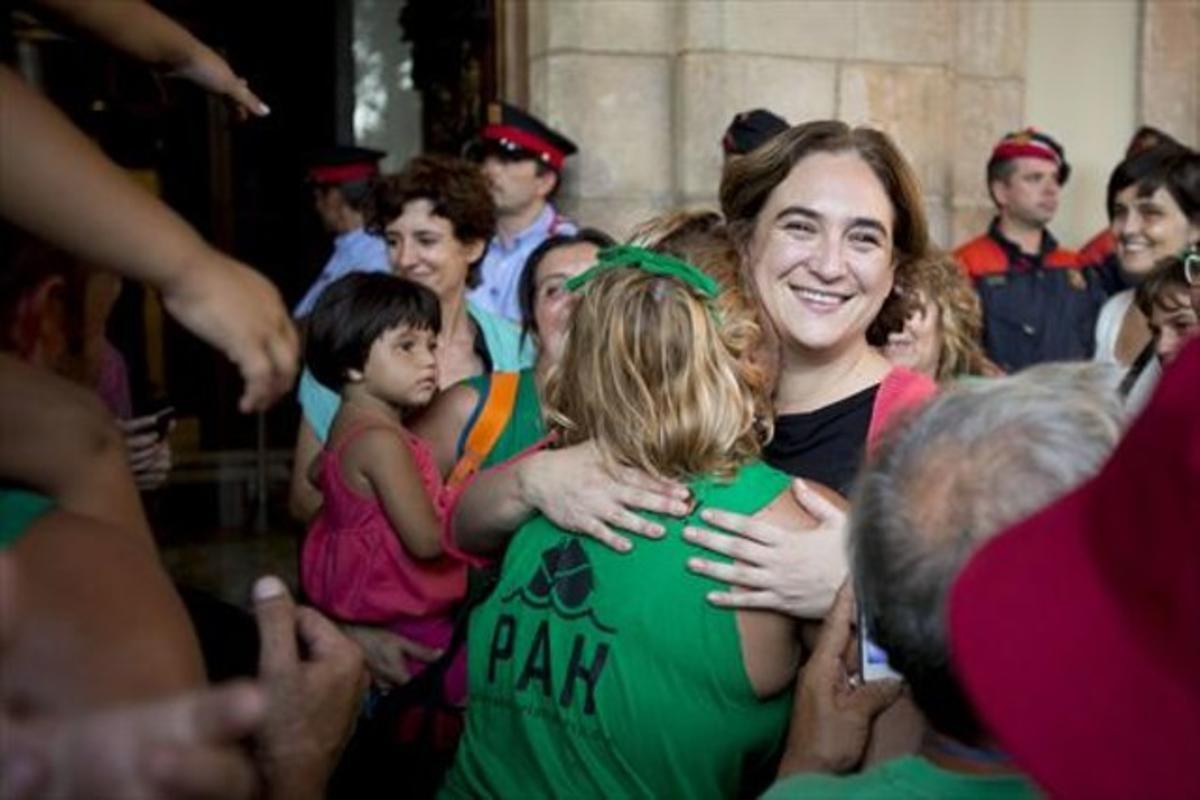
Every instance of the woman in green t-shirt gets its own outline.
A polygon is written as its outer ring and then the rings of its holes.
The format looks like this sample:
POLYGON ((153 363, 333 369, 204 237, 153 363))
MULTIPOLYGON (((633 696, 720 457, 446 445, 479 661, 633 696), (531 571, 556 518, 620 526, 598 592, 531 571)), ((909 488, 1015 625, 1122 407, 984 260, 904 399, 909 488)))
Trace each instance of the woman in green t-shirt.
POLYGON ((692 503, 683 519, 648 515, 666 534, 624 553, 570 533, 541 515, 530 519, 508 543, 497 589, 473 614, 468 641, 469 695, 466 730, 444 792, 451 796, 733 796, 749 769, 770 759, 786 728, 798 651, 792 620, 770 612, 722 612, 704 601, 710 581, 681 567, 695 548, 681 537, 684 524, 701 525, 699 510, 714 505, 801 530, 812 525, 787 490, 789 478, 758 461, 767 415, 765 379, 748 357, 753 338, 743 335, 755 323, 717 311, 715 280, 682 261, 637 248, 604 250, 599 265, 566 284, 581 291, 560 365, 549 374, 545 394, 547 417, 563 448, 589 441, 610 461, 689 488, 692 503))

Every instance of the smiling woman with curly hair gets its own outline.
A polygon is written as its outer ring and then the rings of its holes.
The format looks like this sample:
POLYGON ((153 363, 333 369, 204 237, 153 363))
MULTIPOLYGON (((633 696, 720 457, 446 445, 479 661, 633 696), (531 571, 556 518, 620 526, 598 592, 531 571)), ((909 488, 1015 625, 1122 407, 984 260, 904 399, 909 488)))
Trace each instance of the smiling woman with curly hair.
POLYGON ((880 348, 891 363, 922 372, 939 382, 965 376, 997 376, 1002 371, 986 357, 981 346, 982 308, 977 295, 953 258, 947 253, 933 252, 918 262, 904 275, 897 274, 896 291, 905 301, 884 308, 868 331, 868 341, 880 348))

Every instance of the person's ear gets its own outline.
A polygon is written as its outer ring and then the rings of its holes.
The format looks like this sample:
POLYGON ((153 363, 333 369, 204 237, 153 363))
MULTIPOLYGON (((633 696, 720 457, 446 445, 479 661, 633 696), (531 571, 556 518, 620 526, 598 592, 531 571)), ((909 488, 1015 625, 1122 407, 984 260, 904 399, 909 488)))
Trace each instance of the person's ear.
POLYGON ((556 187, 560 179, 558 174, 553 170, 548 168, 541 171, 537 176, 537 186, 539 197, 544 200, 552 194, 556 187))
POLYGON ((18 356, 24 361, 38 366, 54 369, 67 350, 67 327, 65 295, 65 281, 61 275, 55 275, 44 279, 22 297, 17 303, 9 336, 18 356))
POLYGON ((468 264, 474 264, 482 258, 486 250, 487 245, 487 241, 481 239, 465 243, 464 246, 468 264))
POLYGON ((346 369, 346 380, 351 383, 357 383, 362 381, 364 377, 362 370, 351 368, 346 369))

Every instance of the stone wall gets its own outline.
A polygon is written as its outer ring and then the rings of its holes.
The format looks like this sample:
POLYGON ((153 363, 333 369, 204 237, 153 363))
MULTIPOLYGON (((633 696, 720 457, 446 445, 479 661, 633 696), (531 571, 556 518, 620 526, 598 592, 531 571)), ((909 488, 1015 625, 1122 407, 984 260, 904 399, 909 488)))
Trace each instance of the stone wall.
POLYGON ((1162 128, 1194 147, 1200 146, 1200 0, 1142 0, 1141 60, 1139 79, 1139 117, 1143 123, 1162 128))
MULTIPOLYGON (((526 30, 525 52, 510 53, 527 83, 529 107, 578 140, 582 153, 571 162, 560 205, 580 219, 624 236, 633 224, 658 211, 683 206, 714 206, 721 162, 719 139, 735 112, 765 106, 793 121, 825 117, 875 125, 892 134, 920 174, 935 240, 950 245, 982 229, 993 212, 982 177, 985 157, 1000 134, 1023 126, 1030 10, 1027 0, 504 0, 526 30)), ((1139 5, 1140 43, 1137 121, 1163 127, 1193 145, 1200 141, 1200 0, 1120 0, 1139 5)), ((1086 3, 1079 3, 1081 25, 1087 20, 1086 3)), ((1062 40, 1071 47, 1072 32, 1064 31, 1062 40)))
POLYGON ((719 139, 734 113, 761 105, 793 121, 829 117, 876 125, 892 134, 916 167, 926 193, 935 238, 948 243, 980 228, 991 212, 982 177, 982 158, 998 135, 1021 125, 1027 7, 1019 0, 811 0, 530 0, 527 6, 529 103, 533 111, 570 134, 581 145, 563 188, 561 204, 581 220, 625 235, 633 224, 658 211, 679 206, 715 206, 721 163, 719 139))

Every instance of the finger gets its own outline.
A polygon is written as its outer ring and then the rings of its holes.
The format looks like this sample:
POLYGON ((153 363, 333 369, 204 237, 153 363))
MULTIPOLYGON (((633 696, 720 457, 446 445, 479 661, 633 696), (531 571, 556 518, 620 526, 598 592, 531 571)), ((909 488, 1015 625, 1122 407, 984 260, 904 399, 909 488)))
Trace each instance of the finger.
POLYGON ((283 582, 277 577, 268 575, 258 579, 253 588, 254 605, 261 643, 259 664, 260 674, 269 676, 293 670, 299 661, 296 635, 297 617, 295 604, 283 582))
POLYGON ((285 319, 282 324, 282 328, 279 333, 268 341, 268 351, 277 381, 276 389, 281 395, 291 390, 294 384, 298 372, 299 356, 299 346, 298 335, 290 321, 285 319))
POLYGON ((686 502, 691 499, 691 493, 687 486, 677 482, 651 475, 644 471, 633 468, 621 466, 611 467, 611 472, 616 479, 629 487, 641 489, 686 502))
POLYGON ((683 535, 686 540, 718 553, 732 557, 744 562, 758 565, 770 560, 771 550, 766 547, 739 537, 725 535, 692 526, 684 527, 683 535))
POLYGON ((854 612, 854 600, 849 581, 844 581, 836 596, 832 607, 826 617, 818 637, 813 654, 812 659, 832 664, 839 661, 851 637, 851 624, 854 612))
POLYGON ((854 691, 848 702, 857 709, 870 717, 874 717, 895 703, 902 693, 904 685, 903 681, 894 679, 881 679, 866 682, 854 691))
POLYGON ((586 521, 579 527, 578 532, 595 539, 611 549, 623 553, 629 552, 633 546, 629 540, 613 532, 601 521, 593 518, 586 521))
POLYGON ((396 644, 400 652, 410 657, 426 663, 431 663, 441 657, 445 651, 441 649, 427 646, 400 636, 395 636, 396 644))
POLYGON ((246 81, 239 79, 228 94, 238 105, 257 116, 262 117, 270 113, 270 108, 250 90, 246 81))
POLYGON ((151 427, 156 423, 156 417, 152 415, 148 415, 129 419, 117 419, 116 422, 119 428, 126 434, 151 427))
POLYGON ((620 507, 616 507, 603 514, 602 519, 607 525, 617 527, 634 534, 648 538, 660 538, 665 535, 665 527, 629 510, 620 507))
POLYGON ((136 451, 147 451, 154 447, 160 440, 157 432, 152 431, 145 433, 139 433, 126 436, 126 447, 132 454, 136 451))
POLYGON ((707 508, 701 511, 701 519, 712 526, 767 544, 773 544, 780 540, 784 534, 778 528, 755 520, 748 516, 713 508, 707 508))
POLYGON ((185 735, 177 737, 177 741, 183 742, 195 740, 217 743, 222 742, 235 742, 252 733, 263 718, 266 711, 266 699, 260 687, 248 681, 243 680, 200 692, 182 701, 185 705, 182 716, 185 727, 175 731, 185 735))
POLYGON ((687 567, 691 571, 734 586, 755 589, 765 589, 770 587, 769 574, 765 571, 755 567, 747 567, 743 565, 720 563, 698 558, 692 558, 687 561, 687 567))
POLYGON ((296 615, 298 632, 314 660, 322 660, 331 658, 346 659, 361 659, 361 650, 357 644, 343 634, 336 625, 319 612, 309 607, 299 607, 296 615))
POLYGON ((734 609, 765 609, 785 611, 785 607, 778 595, 773 591, 728 592, 714 591, 707 594, 706 599, 715 606, 734 609))
POLYGON ((150 748, 146 754, 148 763, 146 768, 152 781, 163 796, 188 800, 220 800, 252 797, 257 787, 255 770, 249 759, 236 747, 202 747, 162 744, 150 748))
POLYGON ((653 492, 622 485, 618 485, 616 496, 619 503, 627 509, 639 509, 677 517, 685 516, 689 513, 690 507, 688 503, 678 498, 653 492))
POLYGON ((842 524, 846 517, 845 511, 818 492, 813 489, 801 479, 797 478, 792 482, 792 491, 797 503, 821 524, 842 524))
POLYGON ((239 402, 239 410, 246 414, 265 409, 273 398, 273 386, 274 374, 265 349, 256 345, 237 360, 245 385, 242 397, 239 402))
POLYGON ((410 681, 411 675, 401 655, 395 658, 390 658, 369 663, 369 667, 374 684, 385 688, 393 686, 402 686, 410 681))

